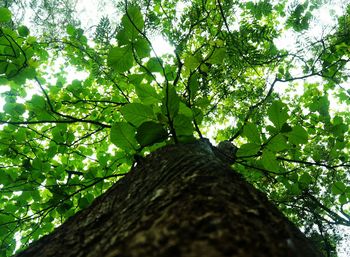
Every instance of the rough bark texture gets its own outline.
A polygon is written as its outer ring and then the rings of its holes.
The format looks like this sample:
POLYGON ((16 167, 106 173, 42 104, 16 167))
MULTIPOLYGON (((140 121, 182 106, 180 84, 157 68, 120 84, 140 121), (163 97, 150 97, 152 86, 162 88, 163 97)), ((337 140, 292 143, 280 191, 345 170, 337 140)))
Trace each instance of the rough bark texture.
POLYGON ((81 256, 88 257, 148 257, 152 256, 177 257, 181 256, 192 257, 218 257, 222 256, 253 257, 320 257, 320 254, 297 228, 293 225, 270 203, 264 195, 246 182, 226 164, 216 157, 207 145, 198 142, 194 144, 169 146, 153 153, 135 167, 122 179, 103 195, 95 200, 91 206, 72 217, 51 234, 44 237, 16 256, 21 257, 45 257, 52 256, 77 257, 81 256))

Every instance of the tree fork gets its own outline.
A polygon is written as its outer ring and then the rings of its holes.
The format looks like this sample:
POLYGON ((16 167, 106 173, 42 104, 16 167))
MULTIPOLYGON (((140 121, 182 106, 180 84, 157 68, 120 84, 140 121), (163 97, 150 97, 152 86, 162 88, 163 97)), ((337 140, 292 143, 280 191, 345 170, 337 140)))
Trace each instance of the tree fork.
POLYGON ((69 219, 52 233, 35 242, 15 257, 47 257, 52 256, 79 257, 148 257, 152 256, 177 257, 181 256, 192 257, 219 257, 223 256, 252 257, 318 257, 322 256, 298 229, 282 215, 278 209, 269 202, 264 194, 254 188, 213 153, 211 146, 201 141, 191 144, 179 144, 164 147, 147 156, 111 188, 92 203, 90 207, 79 212, 69 219))

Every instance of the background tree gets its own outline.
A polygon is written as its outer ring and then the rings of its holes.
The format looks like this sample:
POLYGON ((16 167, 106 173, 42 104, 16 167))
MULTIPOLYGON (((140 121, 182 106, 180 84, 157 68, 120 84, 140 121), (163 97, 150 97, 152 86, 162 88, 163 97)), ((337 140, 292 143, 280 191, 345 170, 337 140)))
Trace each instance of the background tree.
MULTIPOLYGON (((167 144, 191 142, 197 138, 210 137, 218 142, 228 140, 235 143, 239 148, 234 166, 249 182, 262 191, 294 222, 319 242, 321 249, 329 256, 335 256, 335 246, 340 234, 335 225, 349 226, 349 152, 348 114, 349 94, 347 86, 349 67, 349 8, 337 19, 337 26, 329 28, 314 37, 307 33, 310 25, 317 23, 317 12, 323 5, 315 1, 302 3, 283 1, 235 2, 237 1, 167 1, 166 7, 162 1, 125 2, 116 6, 123 17, 116 23, 105 16, 97 26, 94 38, 87 37, 75 23, 66 26, 65 33, 56 33, 48 37, 45 33, 32 35, 28 28, 12 22, 10 9, 0 8, 0 82, 3 86, 3 110, 0 114, 1 193, 0 212, 0 255, 11 256, 16 246, 15 235, 21 236, 21 247, 49 232, 80 209, 86 208, 93 199, 109 188, 128 171, 136 158, 167 144), (150 42, 154 33, 160 33, 175 48, 174 52, 159 57, 150 42), (294 48, 286 50, 276 45, 277 39, 286 34, 296 39, 294 48), (335 103, 342 104, 342 110, 331 108, 335 103)), ((53 2, 44 1, 48 7, 53 2)))

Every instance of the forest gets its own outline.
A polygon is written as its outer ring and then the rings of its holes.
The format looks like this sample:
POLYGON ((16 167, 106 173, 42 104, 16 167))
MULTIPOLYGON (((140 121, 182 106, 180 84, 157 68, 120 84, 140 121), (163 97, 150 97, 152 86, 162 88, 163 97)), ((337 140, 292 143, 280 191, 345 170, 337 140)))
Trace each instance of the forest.
POLYGON ((350 3, 346 0, 192 0, 100 0, 89 1, 57 0, 1 0, 0 5, 0 257, 19 256, 124 256, 238 256, 305 256, 350 257, 350 3))

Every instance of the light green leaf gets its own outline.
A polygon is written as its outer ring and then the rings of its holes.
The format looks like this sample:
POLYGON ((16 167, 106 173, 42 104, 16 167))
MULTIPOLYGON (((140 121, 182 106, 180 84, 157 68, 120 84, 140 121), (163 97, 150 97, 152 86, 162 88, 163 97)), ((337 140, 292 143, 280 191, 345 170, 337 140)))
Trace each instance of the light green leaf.
POLYGON ((199 66, 200 62, 196 56, 189 55, 185 57, 184 64, 185 67, 191 70, 193 70, 197 68, 199 66))
POLYGON ((41 109, 45 109, 46 102, 44 98, 44 97, 37 95, 33 95, 31 100, 30 101, 31 105, 35 108, 41 109))
POLYGON ((261 146, 259 144, 251 143, 246 143, 248 144, 244 144, 238 149, 237 154, 237 156, 239 157, 248 156, 246 157, 256 155, 259 151, 261 146))
POLYGON ((137 142, 135 138, 135 134, 136 132, 134 127, 133 127, 129 124, 125 122, 118 122, 113 125, 112 126, 110 134, 110 138, 111 142, 121 149, 129 151, 132 150, 132 151, 137 149, 137 142))
POLYGON ((227 55, 226 50, 226 48, 217 48, 211 56, 208 61, 208 63, 215 64, 221 64, 226 56, 227 55))
POLYGON ((139 103, 129 103, 121 108, 120 111, 125 119, 137 127, 146 121, 154 120, 156 119, 153 110, 151 106, 146 105, 139 103))
POLYGON ((299 144, 303 144, 307 143, 308 139, 308 134, 306 130, 302 127, 299 125, 297 125, 293 127, 292 131, 287 134, 288 137, 290 142, 297 145, 299 144))
POLYGON ((280 101, 274 101, 268 110, 268 116, 270 120, 275 126, 278 130, 280 130, 285 122, 286 122, 289 116, 288 114, 287 107, 285 104, 280 101))
POLYGON ((167 132, 161 124, 150 121, 149 121, 142 123, 137 130, 136 139, 141 146, 143 147, 154 144, 154 143, 161 142, 167 138, 168 137, 168 133, 167 132))
POLYGON ((107 60, 108 66, 109 66, 118 72, 124 72, 130 69, 133 65, 133 57, 132 53, 131 48, 130 46, 124 46, 122 47, 115 47, 111 49, 108 55, 107 60))
POLYGON ((122 18, 122 24, 129 39, 133 40, 138 36, 139 32, 143 30, 144 24, 143 15, 142 17, 141 11, 139 7, 135 5, 132 5, 127 8, 127 12, 122 18))
POLYGON ((66 28, 66 31, 68 35, 73 36, 75 33, 76 29, 73 25, 69 24, 68 24, 66 28))
POLYGON ((161 98, 156 91, 151 85, 147 84, 141 84, 139 85, 135 85, 135 87, 136 93, 139 99, 145 104, 152 104, 157 103, 161 101, 161 98))
POLYGON ((243 136, 245 136, 248 140, 249 142, 259 144, 261 143, 259 130, 258 129, 256 125, 251 123, 248 123, 244 126, 243 131, 243 136))
POLYGON ((12 15, 9 9, 7 8, 2 7, 1 9, 0 7, 0 22, 9 22, 11 19, 12 15))

